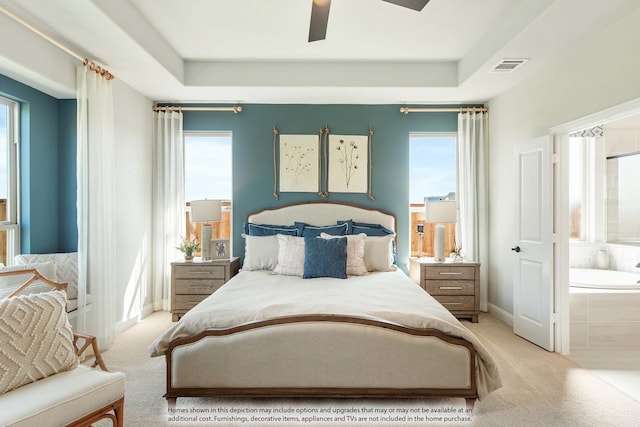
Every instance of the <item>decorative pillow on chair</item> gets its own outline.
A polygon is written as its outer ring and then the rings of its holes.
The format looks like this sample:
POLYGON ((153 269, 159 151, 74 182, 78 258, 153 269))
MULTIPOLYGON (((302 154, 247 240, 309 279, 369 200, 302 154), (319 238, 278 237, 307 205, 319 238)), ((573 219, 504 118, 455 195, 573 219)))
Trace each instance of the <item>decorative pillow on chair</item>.
POLYGON ((330 277, 343 279, 347 279, 347 241, 346 237, 330 239, 326 239, 314 237, 304 237, 305 253, 303 278, 307 279, 311 278, 330 277))
POLYGON ((73 334, 66 312, 66 293, 58 290, 29 295, 18 296, 0 301, 0 372, 0 394, 10 391, 24 385, 63 371, 74 369, 79 363, 73 347, 73 334))
POLYGON ((347 238, 347 275, 356 275, 358 276, 367 274, 368 271, 364 260, 365 252, 365 243, 367 235, 363 233, 356 235, 338 236, 334 236, 324 233, 322 233, 320 237, 324 239, 347 238))
POLYGON ((242 234, 242 236, 245 240, 245 249, 244 260, 242 270, 273 270, 278 262, 278 257, 279 245, 277 235, 263 236, 253 236, 242 234))
POLYGON ((277 235, 278 243, 278 262, 276 266, 273 270, 274 274, 290 275, 302 277, 304 271, 305 253, 305 242, 304 238, 279 234, 277 235))

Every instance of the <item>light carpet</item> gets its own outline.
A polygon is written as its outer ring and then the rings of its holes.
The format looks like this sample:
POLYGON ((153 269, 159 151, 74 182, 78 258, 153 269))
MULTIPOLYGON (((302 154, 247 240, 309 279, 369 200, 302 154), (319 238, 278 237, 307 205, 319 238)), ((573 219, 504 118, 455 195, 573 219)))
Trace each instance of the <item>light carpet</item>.
POLYGON ((102 355, 110 369, 126 372, 127 386, 125 400, 125 426, 323 426, 403 426, 407 425, 490 426, 640 426, 640 403, 597 377, 562 355, 548 352, 514 335, 509 326, 487 314, 481 314, 479 323, 463 322, 485 345, 493 355, 501 373, 504 386, 477 403, 472 414, 466 413, 463 399, 384 399, 278 399, 188 398, 178 399, 177 408, 184 412, 168 413, 166 401, 163 396, 165 389, 165 359, 148 357, 147 346, 171 324, 170 313, 158 311, 118 336, 114 345, 102 355), (259 417, 259 421, 251 421, 251 417, 259 417))

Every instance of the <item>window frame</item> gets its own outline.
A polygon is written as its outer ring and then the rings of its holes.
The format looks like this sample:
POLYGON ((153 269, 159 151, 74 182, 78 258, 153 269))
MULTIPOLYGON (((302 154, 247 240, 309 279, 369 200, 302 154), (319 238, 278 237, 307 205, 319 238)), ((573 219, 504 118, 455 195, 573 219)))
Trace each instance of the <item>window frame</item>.
MULTIPOLYGON (((423 257, 433 256, 433 228, 435 224, 425 222, 425 202, 419 203, 412 202, 410 196, 409 205, 410 225, 409 252, 411 257, 416 257, 420 255, 423 257), (423 224, 422 245, 418 244, 417 224, 423 224)), ((440 132, 436 133, 422 132, 409 132, 409 154, 411 157, 411 142, 412 138, 450 138, 454 139, 455 153, 454 173, 455 179, 454 191, 456 196, 455 200, 458 204, 459 185, 458 168, 459 159, 458 144, 458 132, 440 132)), ((445 256, 449 255, 448 250, 455 244, 456 224, 445 224, 445 256)), ((411 168, 409 168, 409 185, 411 186, 411 168)), ((411 195, 411 187, 409 192, 411 195)))
POLYGON ((0 231, 6 230, 7 236, 7 242, 6 265, 12 266, 14 257, 20 252, 19 193, 19 161, 20 131, 19 122, 20 104, 10 99, 0 96, 0 104, 7 108, 7 219, 0 221, 0 231))
MULTIPOLYGON (((222 200, 223 219, 220 223, 221 226, 225 221, 229 223, 223 228, 228 229, 228 234, 223 232, 221 234, 215 226, 213 228, 212 239, 229 239, 232 243, 233 229, 232 219, 233 205, 233 186, 231 190, 230 198, 222 200)), ((185 173, 188 167, 186 163, 186 150, 187 146, 186 139, 189 137, 228 137, 231 141, 231 148, 233 151, 233 133, 230 131, 183 131, 183 145, 185 152, 183 157, 185 173)), ((201 231, 202 223, 197 223, 193 224, 190 220, 190 204, 191 200, 187 200, 186 195, 186 187, 185 189, 185 229, 189 239, 195 239, 201 243, 201 231)), ((186 178, 183 183, 186 186, 186 178)), ((232 183, 232 175, 230 178, 232 183)))

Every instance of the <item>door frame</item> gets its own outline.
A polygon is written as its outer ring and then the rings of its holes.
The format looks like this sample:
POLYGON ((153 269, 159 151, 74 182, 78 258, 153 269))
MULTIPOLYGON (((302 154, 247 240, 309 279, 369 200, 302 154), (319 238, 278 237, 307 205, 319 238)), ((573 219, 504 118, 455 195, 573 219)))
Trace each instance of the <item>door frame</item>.
POLYGON ((554 152, 558 156, 553 179, 555 209, 554 214, 554 232, 557 237, 554 259, 554 277, 555 285, 554 289, 555 313, 555 351, 564 354, 569 354, 570 350, 569 297, 569 214, 568 199, 569 189, 568 183, 569 173, 568 144, 568 133, 575 131, 588 128, 634 115, 640 114, 640 98, 639 98, 585 116, 551 128, 550 135, 552 139, 554 152))

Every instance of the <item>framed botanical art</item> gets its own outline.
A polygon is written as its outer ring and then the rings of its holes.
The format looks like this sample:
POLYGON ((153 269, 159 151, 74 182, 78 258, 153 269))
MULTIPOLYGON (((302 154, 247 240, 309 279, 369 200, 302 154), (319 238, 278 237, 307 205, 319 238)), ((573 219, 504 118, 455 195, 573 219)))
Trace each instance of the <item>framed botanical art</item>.
POLYGON ((320 135, 280 135, 279 146, 279 190, 282 192, 317 192, 319 189, 320 135))
POLYGON ((361 135, 329 135, 328 146, 328 192, 366 193, 368 189, 368 137, 361 135))

